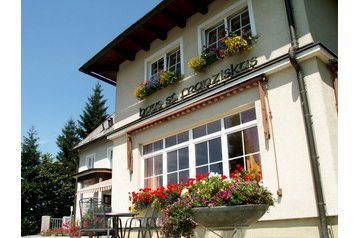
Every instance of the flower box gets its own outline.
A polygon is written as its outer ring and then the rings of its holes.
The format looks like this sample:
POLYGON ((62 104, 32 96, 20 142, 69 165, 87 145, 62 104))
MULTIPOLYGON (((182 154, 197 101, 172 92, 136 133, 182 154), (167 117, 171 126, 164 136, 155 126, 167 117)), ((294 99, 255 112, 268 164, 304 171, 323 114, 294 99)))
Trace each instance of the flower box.
POLYGON ((202 226, 212 228, 233 228, 249 226, 257 221, 265 214, 269 207, 269 205, 263 204, 250 204, 246 205, 225 206, 209 207, 198 207, 192 208, 193 218, 195 222, 202 226))

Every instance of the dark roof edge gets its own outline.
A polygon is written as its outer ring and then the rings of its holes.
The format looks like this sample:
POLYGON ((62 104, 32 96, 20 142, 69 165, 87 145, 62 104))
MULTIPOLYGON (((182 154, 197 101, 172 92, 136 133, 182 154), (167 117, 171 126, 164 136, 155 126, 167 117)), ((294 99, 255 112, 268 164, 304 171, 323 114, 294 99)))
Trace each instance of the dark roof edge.
POLYGON ((92 169, 87 169, 77 173, 72 176, 72 177, 76 178, 84 176, 89 174, 96 173, 112 173, 112 169, 106 168, 90 168, 92 169))
MULTIPOLYGON (((142 24, 143 23, 148 20, 159 11, 163 9, 171 3, 174 1, 172 0, 164 0, 161 2, 145 15, 144 16, 134 23, 124 31, 108 44, 94 56, 78 69, 82 72, 89 73, 88 70, 86 70, 89 65, 94 61, 105 54, 106 52, 118 42, 128 35, 134 31, 137 26, 142 24)), ((91 75, 95 77, 97 76, 91 75)))

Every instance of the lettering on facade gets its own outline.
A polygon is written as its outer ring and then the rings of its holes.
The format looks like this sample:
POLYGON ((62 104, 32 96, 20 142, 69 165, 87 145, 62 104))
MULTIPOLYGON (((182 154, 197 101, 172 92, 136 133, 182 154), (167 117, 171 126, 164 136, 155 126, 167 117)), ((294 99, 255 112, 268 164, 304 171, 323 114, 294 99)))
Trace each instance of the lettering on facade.
POLYGON ((181 90, 179 94, 175 93, 167 97, 163 100, 160 100, 144 108, 140 108, 140 117, 144 117, 159 111, 173 104, 189 97, 193 96, 198 93, 209 89, 224 82, 226 82, 240 74, 251 69, 258 64, 257 57, 252 57, 252 58, 236 64, 231 64, 228 68, 221 70, 215 74, 211 75, 211 77, 204 79, 181 90))

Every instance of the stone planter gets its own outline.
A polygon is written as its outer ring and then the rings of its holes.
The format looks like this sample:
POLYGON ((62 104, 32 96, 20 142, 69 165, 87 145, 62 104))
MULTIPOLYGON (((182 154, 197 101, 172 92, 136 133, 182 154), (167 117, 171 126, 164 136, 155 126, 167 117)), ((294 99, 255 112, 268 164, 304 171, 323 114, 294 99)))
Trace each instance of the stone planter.
POLYGON ((192 208, 193 216, 195 222, 202 226, 210 228, 228 228, 243 227, 248 226, 256 222, 265 214, 268 209, 269 205, 259 204, 250 204, 248 205, 227 206, 209 207, 202 207, 192 208))

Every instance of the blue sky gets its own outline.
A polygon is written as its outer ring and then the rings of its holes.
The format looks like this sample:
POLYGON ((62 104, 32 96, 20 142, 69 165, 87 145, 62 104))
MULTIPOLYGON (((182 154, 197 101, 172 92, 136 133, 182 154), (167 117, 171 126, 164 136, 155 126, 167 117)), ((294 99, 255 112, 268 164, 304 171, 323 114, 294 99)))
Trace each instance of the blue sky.
POLYGON ((65 124, 71 118, 77 121, 83 109, 97 82, 101 83, 104 96, 107 100, 109 115, 115 111, 115 87, 82 73, 78 69, 122 32, 148 12, 160 2, 160 0, 134 0, 128 1, 106 0, 21 0, 21 141, 33 125, 38 133, 40 151, 44 153, 51 153, 54 157, 58 151, 56 140, 65 124))

